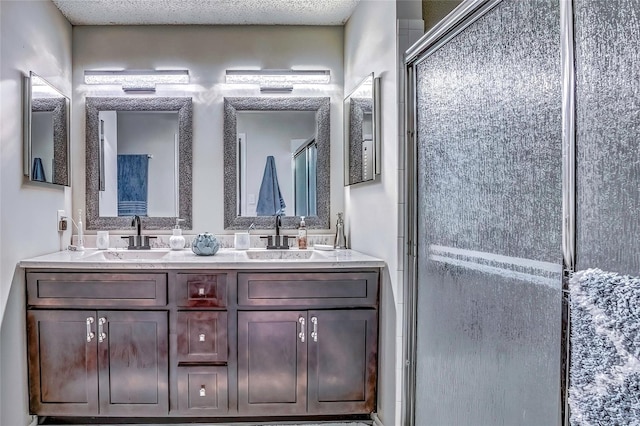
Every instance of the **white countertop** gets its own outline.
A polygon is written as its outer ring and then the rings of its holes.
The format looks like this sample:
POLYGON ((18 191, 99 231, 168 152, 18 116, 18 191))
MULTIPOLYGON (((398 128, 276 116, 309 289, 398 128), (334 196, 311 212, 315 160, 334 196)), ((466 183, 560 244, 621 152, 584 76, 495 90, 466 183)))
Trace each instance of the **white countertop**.
POLYGON ((351 268, 384 267, 385 261, 350 249, 340 250, 300 250, 296 249, 282 250, 272 250, 260 249, 240 250, 221 248, 214 256, 197 256, 189 248, 177 251, 162 249, 141 250, 113 249, 104 250, 88 249, 82 252, 72 251, 61 251, 20 261, 21 268, 73 269, 230 269, 328 269, 351 268))

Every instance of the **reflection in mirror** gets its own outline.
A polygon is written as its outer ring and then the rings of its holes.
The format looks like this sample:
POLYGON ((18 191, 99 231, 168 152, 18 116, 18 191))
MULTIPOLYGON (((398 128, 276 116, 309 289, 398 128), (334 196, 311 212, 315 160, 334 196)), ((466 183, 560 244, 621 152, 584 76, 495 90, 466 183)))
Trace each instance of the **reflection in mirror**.
POLYGON ((103 217, 122 216, 174 217, 178 215, 178 115, 177 111, 99 111, 100 151, 100 168, 99 215, 103 217))
POLYGON ((285 215, 282 220, 283 228, 293 229, 299 225, 300 216, 304 216, 308 228, 329 229, 329 167, 330 163, 329 98, 286 98, 266 97, 262 98, 225 98, 224 147, 225 179, 225 229, 246 229, 252 222, 260 229, 270 229, 274 227, 273 215, 280 213, 285 215))
POLYGON ((379 89, 380 79, 375 77, 371 74, 365 78, 345 100, 344 106, 345 118, 345 185, 349 185, 372 180, 380 173, 380 150, 379 89))
POLYGON ((69 166, 68 119, 69 99, 52 86, 44 79, 31 72, 29 77, 25 77, 24 122, 24 175, 29 177, 31 181, 35 181, 60 185, 69 185, 69 166))
POLYGON ((86 98, 87 119, 87 229, 128 229, 133 215, 148 217, 142 221, 145 229, 170 229, 178 217, 185 219, 184 228, 191 229, 192 105, 191 98, 90 98, 86 98))
POLYGON ((286 216, 305 216, 316 215, 315 186, 315 153, 317 146, 315 141, 316 125, 315 111, 237 111, 238 157, 238 216, 273 216, 277 211, 286 216), (272 191, 279 193, 278 200, 274 200, 272 191), (269 156, 274 158, 273 164, 268 160, 269 156))

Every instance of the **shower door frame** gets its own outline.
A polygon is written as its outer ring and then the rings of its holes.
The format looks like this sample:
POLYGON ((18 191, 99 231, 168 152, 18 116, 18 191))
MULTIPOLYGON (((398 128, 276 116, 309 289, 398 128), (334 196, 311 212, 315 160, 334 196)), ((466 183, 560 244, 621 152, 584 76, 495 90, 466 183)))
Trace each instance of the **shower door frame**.
MULTIPOLYGON (((417 225, 418 213, 417 198, 417 116, 416 67, 433 53, 490 11, 504 0, 465 0, 405 52, 405 111, 406 137, 405 162, 405 213, 404 280, 405 284, 404 301, 404 314, 402 426, 415 426, 417 348, 417 317, 418 273, 417 256, 418 244, 417 225)), ((562 250, 563 258, 562 301, 561 346, 559 355, 561 362, 560 389, 561 425, 569 425, 568 389, 569 385, 569 334, 568 279, 575 270, 576 244, 576 199, 575 80, 573 8, 573 0, 557 0, 560 4, 560 29, 562 104, 562 250)))

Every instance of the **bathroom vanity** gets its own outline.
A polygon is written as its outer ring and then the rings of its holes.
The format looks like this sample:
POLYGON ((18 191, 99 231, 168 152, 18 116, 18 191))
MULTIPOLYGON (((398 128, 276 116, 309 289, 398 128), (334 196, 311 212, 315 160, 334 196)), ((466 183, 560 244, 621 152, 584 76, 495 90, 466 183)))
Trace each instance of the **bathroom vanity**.
POLYGON ((47 417, 122 418, 155 418, 157 423, 196 417, 212 422, 237 420, 367 418, 376 406, 379 276, 385 262, 347 249, 328 252, 291 250, 287 253, 263 250, 238 251, 222 249, 215 257, 200 257, 186 251, 174 252, 158 250, 133 253, 123 250, 56 253, 20 262, 26 272, 30 410, 43 420, 47 417))

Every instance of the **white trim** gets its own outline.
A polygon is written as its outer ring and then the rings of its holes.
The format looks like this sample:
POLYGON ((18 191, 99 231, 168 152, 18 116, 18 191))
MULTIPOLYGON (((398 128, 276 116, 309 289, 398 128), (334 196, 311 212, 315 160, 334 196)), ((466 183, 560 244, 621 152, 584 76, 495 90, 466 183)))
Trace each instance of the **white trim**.
POLYGON ((371 413, 371 418, 373 421, 373 426, 384 426, 384 425, 380 419, 376 412, 372 412, 374 413, 371 413))

